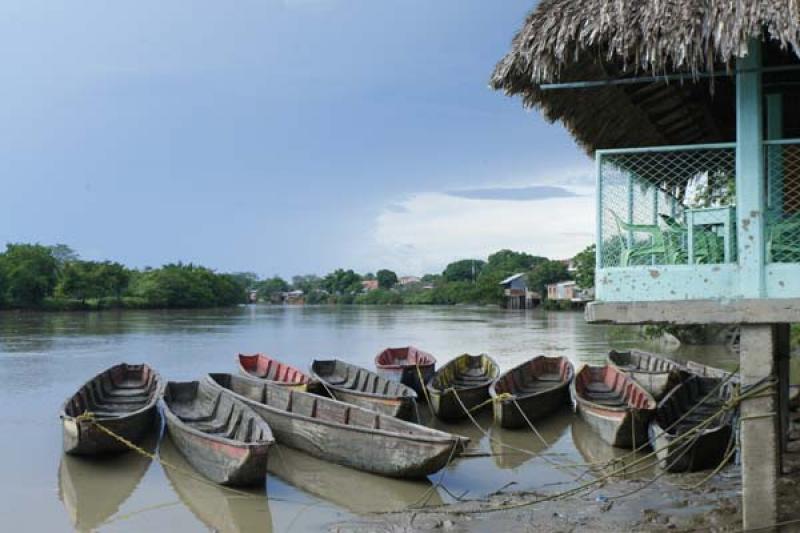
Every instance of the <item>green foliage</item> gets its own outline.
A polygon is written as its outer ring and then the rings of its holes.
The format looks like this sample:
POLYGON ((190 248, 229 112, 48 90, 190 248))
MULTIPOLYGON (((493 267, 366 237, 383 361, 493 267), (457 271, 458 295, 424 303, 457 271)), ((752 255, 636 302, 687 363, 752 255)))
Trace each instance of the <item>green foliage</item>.
POLYGON ((288 291, 290 287, 287 281, 277 276, 260 281, 255 285, 259 298, 265 301, 275 301, 280 293, 288 291))
MULTIPOLYGON (((351 269, 345 270, 340 268, 329 274, 323 279, 322 286, 332 295, 339 297, 353 296, 361 291, 361 277, 351 269)), ((341 298, 337 299, 337 303, 348 303, 346 298, 341 298)))
POLYGON ((386 269, 382 269, 377 272, 376 277, 379 287, 383 289, 390 289, 395 286, 398 282, 398 278, 395 272, 386 269))
POLYGON ((297 275, 292 278, 292 288, 303 291, 304 293, 308 295, 323 288, 323 280, 318 276, 311 274, 307 275, 297 275))
POLYGON ((486 264, 484 261, 476 259, 464 259, 448 264, 443 272, 442 277, 448 282, 471 281, 475 281, 486 264))
POLYGON ((64 263, 58 283, 55 291, 56 295, 76 299, 84 303, 87 298, 97 298, 112 297, 120 300, 123 291, 127 288, 131 275, 130 271, 119 263, 107 261, 101 262, 75 260, 64 263))
POLYGON ((70 246, 63 244, 57 244, 48 247, 59 265, 62 265, 68 262, 77 261, 79 260, 79 256, 70 246))
POLYGON ((240 279, 230 274, 217 274, 207 268, 190 264, 177 263, 166 265, 162 268, 140 273, 131 282, 130 295, 143 300, 153 307, 184 308, 209 307, 231 305, 244 302, 246 297, 245 288, 240 279))
POLYGON ((575 280, 579 288, 587 289, 594 287, 595 279, 596 255, 596 245, 592 244, 575 256, 574 261, 576 270, 575 275, 575 280))
POLYGON ((489 256, 486 269, 495 272, 502 272, 505 277, 516 273, 528 271, 547 261, 547 258, 532 255, 522 252, 515 252, 511 250, 506 249, 496 252, 489 256))
POLYGON ((58 262, 48 247, 36 244, 8 244, 5 252, 0 259, 0 271, 2 271, 2 301, 12 307, 19 308, 39 307, 47 296, 51 294, 57 282, 58 272, 58 262))
POLYGON ((569 280, 570 276, 566 266, 561 261, 555 261, 547 260, 535 267, 528 275, 528 285, 531 290, 537 291, 544 296, 547 294, 546 285, 562 281, 569 280))

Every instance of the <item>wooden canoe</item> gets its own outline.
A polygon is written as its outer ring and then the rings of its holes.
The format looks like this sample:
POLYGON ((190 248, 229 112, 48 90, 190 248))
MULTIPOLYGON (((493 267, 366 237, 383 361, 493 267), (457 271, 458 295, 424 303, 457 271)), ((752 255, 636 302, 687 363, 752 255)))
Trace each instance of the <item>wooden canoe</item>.
POLYGON ((398 382, 388 380, 375 373, 361 367, 336 359, 330 360, 314 360, 311 367, 313 377, 321 382, 323 386, 335 399, 387 415, 409 420, 415 419, 416 411, 416 394, 413 389, 398 382))
POLYGON ((486 354, 476 355, 463 354, 457 357, 438 370, 427 386, 428 395, 433 411, 437 417, 445 421, 457 421, 467 417, 464 407, 468 410, 475 408, 489 399, 489 388, 499 372, 499 368, 496 362, 486 354))
POLYGON ((650 435, 651 445, 655 450, 663 468, 670 472, 681 472, 702 470, 717 467, 722 461, 732 443, 733 433, 733 411, 729 411, 722 415, 695 435, 676 442, 675 440, 719 411, 732 394, 734 384, 719 378, 692 376, 669 393, 659 403, 654 418, 650 425, 650 435))
POLYGON ((435 372, 436 360, 434 356, 413 346, 395 348, 386 348, 375 357, 375 363, 378 374, 387 379, 399 382, 414 389, 419 398, 424 396, 424 387, 432 378, 435 372))
POLYGON ((646 444, 648 440, 648 424, 656 408, 656 403, 652 396, 638 383, 615 367, 610 365, 600 366, 585 365, 576 375, 571 388, 579 415, 599 434, 602 439, 613 446, 631 448, 646 444))
POLYGON ((260 353, 250 355, 239 353, 237 357, 240 373, 245 376, 261 379, 304 392, 316 392, 317 382, 300 370, 294 367, 279 361, 273 357, 260 353))
POLYGON ((611 350, 608 355, 608 362, 630 376, 641 385, 657 400, 661 398, 674 387, 681 382, 682 375, 686 370, 681 364, 658 354, 636 350, 621 352, 611 350))
POLYGON ((165 418, 167 431, 175 445, 194 468, 210 480, 224 485, 237 486, 259 485, 264 483, 267 471, 267 453, 274 440, 270 427, 252 409, 226 392, 203 381, 187 382, 168 382, 164 392, 162 406, 165 418))
POLYGON ((574 377, 574 367, 566 357, 555 357, 537 356, 502 374, 489 388, 489 394, 494 399, 493 408, 495 422, 504 428, 513 429, 528 427, 525 416, 532 421, 545 417, 563 407, 571 404, 569 387, 574 377), (520 412, 520 408, 524 412, 525 418, 520 412))
POLYGON ((130 442, 139 443, 153 427, 157 414, 157 402, 162 386, 159 375, 145 364, 133 365, 123 363, 114 366, 98 374, 81 387, 76 393, 66 400, 61 412, 64 452, 77 455, 94 455, 129 451, 127 446, 98 427, 100 425, 130 442), (80 417, 91 412, 92 419, 80 417))
POLYGON ((271 383, 228 374, 211 374, 205 379, 215 387, 229 391, 252 408, 269 424, 279 444, 298 449, 316 457, 354 468, 392 477, 407 478, 420 478, 435 473, 445 466, 451 456, 460 452, 468 442, 466 438, 408 422, 332 399, 289 389, 271 383))

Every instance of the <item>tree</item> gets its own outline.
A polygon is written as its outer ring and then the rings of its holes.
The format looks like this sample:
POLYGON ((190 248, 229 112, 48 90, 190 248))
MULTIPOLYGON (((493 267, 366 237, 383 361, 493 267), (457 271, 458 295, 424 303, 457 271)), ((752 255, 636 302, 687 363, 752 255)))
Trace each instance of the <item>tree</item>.
POLYGON ((79 300, 83 302, 88 298, 94 298, 113 297, 119 300, 123 292, 127 287, 131 277, 131 271, 119 263, 107 261, 103 262, 72 260, 64 263, 56 290, 56 294, 79 300))
POLYGON ((501 272, 506 276, 513 274, 531 270, 538 265, 547 261, 547 258, 533 255, 526 253, 504 249, 490 255, 486 267, 490 271, 501 272))
POLYGON ((323 280, 323 287, 330 293, 336 295, 352 295, 361 291, 361 277, 351 269, 345 270, 340 268, 325 276, 323 280))
POLYGON ((596 257, 596 245, 592 244, 575 256, 574 261, 576 269, 575 276, 576 284, 581 288, 586 289, 594 287, 595 279, 596 257))
POLYGON ((475 281, 483 269, 487 265, 484 261, 477 259, 464 259, 448 264, 442 274, 445 280, 449 282, 462 281, 475 281))
POLYGON ((278 295, 283 292, 287 292, 289 289, 289 284, 284 280, 278 276, 275 276, 258 282, 257 289, 258 297, 263 300, 267 301, 271 301, 278 295))
POLYGON ((528 275, 528 285, 532 290, 537 291, 542 295, 546 295, 546 285, 570 279, 570 276, 566 266, 562 262, 549 260, 536 266, 528 275))
POLYGON ((292 287, 296 290, 301 290, 306 294, 310 294, 321 289, 324 281, 318 276, 311 274, 307 275, 297 275, 292 277, 292 287))
POLYGON ((387 269, 382 269, 377 272, 376 276, 378 283, 379 287, 383 289, 390 289, 398 283, 398 278, 395 272, 387 269))
POLYGON ((48 247, 36 244, 7 244, 6 251, 2 256, 2 267, 6 285, 5 300, 14 307, 38 307, 46 297, 51 295, 57 281, 58 269, 57 261, 48 247))
POLYGON ((68 262, 79 261, 79 254, 73 250, 70 246, 63 244, 57 244, 48 247, 59 265, 60 266, 68 262))

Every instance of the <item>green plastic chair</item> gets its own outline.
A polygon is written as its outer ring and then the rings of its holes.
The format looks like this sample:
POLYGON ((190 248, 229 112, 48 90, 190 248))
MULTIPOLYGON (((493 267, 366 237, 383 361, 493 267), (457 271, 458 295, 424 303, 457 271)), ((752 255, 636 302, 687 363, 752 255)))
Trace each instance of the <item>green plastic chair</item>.
POLYGON ((779 220, 772 222, 769 226, 769 234, 766 245, 767 262, 800 262, 800 219, 794 217, 787 220, 779 220))
POLYGON ((637 234, 644 234, 649 236, 650 240, 649 244, 628 243, 627 239, 621 239, 622 247, 620 254, 619 266, 625 267, 633 265, 631 261, 639 258, 648 257, 652 260, 658 256, 665 257, 668 255, 668 247, 664 239, 664 235, 658 225, 638 224, 633 224, 622 221, 616 213, 609 209, 609 211, 613 217, 617 226, 621 236, 626 233, 637 234))

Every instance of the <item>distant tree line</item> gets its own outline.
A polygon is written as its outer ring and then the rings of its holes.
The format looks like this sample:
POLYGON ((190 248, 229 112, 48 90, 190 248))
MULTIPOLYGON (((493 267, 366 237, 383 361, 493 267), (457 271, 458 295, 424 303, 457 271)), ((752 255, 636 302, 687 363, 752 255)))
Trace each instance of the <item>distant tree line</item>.
MULTIPOLYGON (((179 263, 167 264, 159 268, 132 269, 117 262, 83 260, 67 245, 44 246, 39 244, 8 244, 0 257, 0 308, 15 309, 189 308, 229 306, 250 301, 253 292, 259 301, 277 303, 284 301, 294 290, 308 304, 378 304, 387 305, 410 304, 499 304, 503 302, 502 279, 517 273, 525 273, 529 288, 545 296, 547 284, 572 279, 564 262, 510 250, 501 250, 484 259, 464 259, 449 263, 441 273, 423 275, 418 282, 400 284, 398 275, 388 268, 361 275, 350 269, 339 268, 323 276, 310 274, 294 276, 290 282, 278 276, 262 279, 252 272, 220 273, 199 265, 179 263)), ((590 287, 594 280, 594 250, 591 246, 576 256, 575 278, 580 286, 590 287)))
POLYGON ((5 252, 0 254, 0 308, 13 309, 96 309, 122 307, 131 308, 191 308, 225 306, 246 302, 247 289, 254 281, 248 275, 217 273, 210 269, 192 264, 168 264, 159 268, 131 269, 117 262, 83 260, 67 245, 46 246, 35 244, 7 244, 5 252))
MULTIPOLYGON (((276 277, 260 280, 255 284, 259 300, 269 302, 279 302, 289 290, 302 291, 305 303, 310 304, 432 304, 444 305, 459 304, 502 304, 504 297, 500 281, 516 273, 525 273, 529 288, 545 296, 547 284, 573 279, 564 262, 526 253, 509 250, 501 250, 484 259, 464 259, 449 263, 440 274, 427 274, 421 277, 419 282, 400 285, 397 273, 387 269, 361 275, 350 269, 338 269, 324 276, 311 275, 295 276, 289 281, 276 277), (375 280, 378 285, 378 289, 366 290, 362 282, 375 280)), ((577 269, 575 273, 576 283, 587 288, 594 285, 594 247, 589 247, 576 256, 577 269)))

